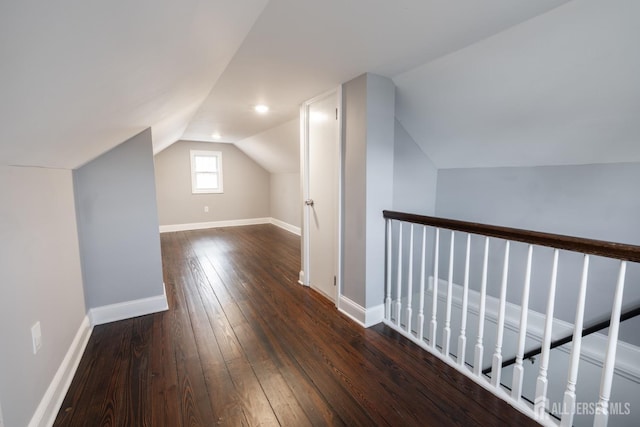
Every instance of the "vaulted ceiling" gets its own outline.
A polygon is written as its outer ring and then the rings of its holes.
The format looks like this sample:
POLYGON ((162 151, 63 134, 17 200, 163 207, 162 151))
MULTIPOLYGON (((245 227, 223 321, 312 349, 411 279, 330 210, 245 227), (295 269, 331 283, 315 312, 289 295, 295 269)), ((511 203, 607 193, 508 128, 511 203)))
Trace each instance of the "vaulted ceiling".
POLYGON ((409 133, 439 168, 559 165, 628 162, 640 162, 640 47, 640 2, 636 0, 577 0, 467 47, 393 77, 397 87, 397 117, 409 133))
POLYGON ((293 133, 300 103, 364 72, 372 72, 392 77, 398 88, 396 114, 402 125, 438 167, 457 167, 640 161, 640 122, 634 119, 640 107, 640 51, 634 46, 640 38, 638 0, 457 0, 326 0, 318 3, 310 0, 184 0, 96 1, 62 0, 57 2, 6 0, 0 3, 0 164, 75 168, 150 126, 156 152, 181 139, 211 141, 213 132, 261 158, 270 170, 285 169, 286 143, 270 152, 261 139, 274 140, 293 133), (251 109, 257 103, 268 103, 272 111, 259 117, 251 109))
POLYGON ((233 57, 266 4, 266 0, 218 1, 200 0, 64 0, 56 1, 34 0, 3 0, 0 5, 0 164, 30 165, 63 168, 74 168, 98 156, 148 127, 152 128, 154 144, 163 148, 179 139, 187 125, 233 57))

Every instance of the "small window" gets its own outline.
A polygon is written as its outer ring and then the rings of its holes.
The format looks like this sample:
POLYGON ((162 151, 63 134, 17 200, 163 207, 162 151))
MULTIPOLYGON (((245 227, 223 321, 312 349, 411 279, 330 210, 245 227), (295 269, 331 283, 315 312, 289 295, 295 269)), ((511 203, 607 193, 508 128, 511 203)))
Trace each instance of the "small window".
POLYGON ((210 151, 190 150, 191 160, 192 194, 206 193, 223 193, 222 158, 222 153, 217 151, 210 151))

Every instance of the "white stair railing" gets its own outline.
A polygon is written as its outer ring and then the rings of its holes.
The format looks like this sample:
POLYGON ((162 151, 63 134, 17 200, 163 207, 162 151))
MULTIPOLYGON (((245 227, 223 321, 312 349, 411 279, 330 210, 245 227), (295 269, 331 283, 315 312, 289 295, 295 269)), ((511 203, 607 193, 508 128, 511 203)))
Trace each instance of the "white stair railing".
MULTIPOLYGON (((592 421, 598 427, 607 426, 611 413, 610 408, 623 297, 628 262, 640 263, 640 247, 460 221, 385 211, 387 241, 386 256, 385 323, 411 339, 544 425, 574 425, 576 412, 579 365, 581 361, 590 260, 591 255, 620 260, 614 295, 606 352, 602 361, 602 374, 592 421), (569 358, 566 381, 560 409, 550 408, 548 397, 550 384, 549 373, 555 366, 551 354, 556 345, 570 340, 558 340, 557 336, 565 332, 554 330, 557 320, 554 315, 558 287, 567 286, 558 282, 561 250, 583 254, 582 272, 576 271, 574 280, 579 282, 572 339, 568 345, 569 358), (531 313, 540 332, 537 366, 524 362, 537 352, 527 348, 531 313), (546 271, 535 271, 533 257, 536 247, 552 248, 552 257, 546 271), (519 247, 512 248, 512 242, 525 243, 526 253, 523 278, 510 277, 510 264, 519 265, 519 247), (449 230, 448 261, 442 259, 446 280, 440 278, 441 230, 449 230), (472 364, 466 360, 469 320, 477 324, 472 364), (545 291, 546 313, 532 312, 529 303, 536 291, 537 301, 545 291), (493 239, 505 242, 499 277, 496 255, 491 252, 493 239), (460 329, 456 349, 450 346, 455 310, 459 310, 460 329), (550 276, 549 285, 533 287, 532 277, 550 276), (456 237, 463 241, 464 256, 456 256, 456 237), (509 384, 502 384, 503 371, 511 363, 509 384), (420 261, 419 286, 414 283, 414 264, 420 261), (489 368, 483 365, 489 346, 494 349, 489 368), (495 335, 485 335, 486 323, 496 323, 495 335), (527 398, 524 387, 527 377, 535 390, 527 398), (463 275, 463 283, 459 286, 453 281, 457 270, 463 275), (472 245, 472 234, 483 238, 483 245, 472 245), (521 291, 517 302, 508 300, 508 293, 521 291), (421 238, 415 238, 414 224, 422 225, 421 238), (473 278, 471 265, 482 266, 478 276, 473 278), (430 316, 428 336, 424 332, 426 314, 430 316), (425 302, 431 300, 430 312, 425 313, 425 302), (417 297, 417 312, 414 323, 414 302, 417 297), (408 239, 403 224, 408 224, 408 239), (396 276, 392 281, 392 272, 395 267, 396 276), (441 332, 442 343, 436 339, 441 332), (426 250, 433 247, 433 255, 426 250), (428 270, 434 274, 427 278, 428 270)), ((563 281, 573 273, 569 266, 563 272, 563 281)), ((544 250, 535 259, 543 258, 544 250)), ((557 382, 556 374, 552 381, 557 382)))
POLYGON ((588 277, 589 263, 590 258, 589 255, 584 255, 583 267, 576 310, 576 317, 574 327, 572 347, 569 365, 569 372, 566 389, 563 402, 564 414, 561 421, 561 426, 566 427, 572 426, 576 403, 576 387, 578 374, 578 370, 582 341, 582 336, 581 332, 583 328, 585 303, 588 277))
POLYGON ((536 383, 536 387, 534 405, 534 409, 537 419, 546 419, 546 407, 548 384, 548 369, 549 363, 553 321, 558 268, 559 250, 554 250, 550 284, 547 302, 547 309, 545 318, 543 340, 541 348, 541 357, 540 368, 536 383))
POLYGON ((491 383, 494 387, 498 387, 500 383, 502 364, 502 348, 504 336, 504 328, 506 304, 506 294, 507 290, 510 248, 510 242, 506 240, 503 266, 499 305, 497 329, 497 334, 495 350, 493 357, 491 375, 491 383))
POLYGON ((516 360, 513 372, 513 377, 511 395, 513 399, 518 401, 521 399, 524 374, 523 358, 525 349, 525 343, 527 332, 527 328, 529 308, 529 300, 533 251, 533 245, 529 245, 528 250, 525 278, 522 297, 520 321, 520 330, 518 334, 518 343, 516 360))
POLYGON ((606 427, 609 414, 608 408, 612 385, 618 338, 622 303, 626 271, 626 262, 622 261, 620 265, 619 274, 615 292, 610 324, 607 348, 606 357, 601 378, 600 397, 597 406, 594 423, 594 427, 606 427))
POLYGON ((483 342, 484 338, 484 323, 486 311, 486 293, 487 287, 488 267, 489 245, 489 237, 485 237, 485 241, 483 261, 480 295, 480 301, 478 319, 478 327, 477 340, 475 348, 473 371, 476 376, 480 377, 482 373, 484 346, 483 342))
POLYGON ((449 355, 450 351, 451 325, 452 298, 453 280, 454 254, 454 246, 455 234, 452 230, 450 241, 449 266, 448 271, 448 277, 447 290, 446 305, 445 324, 443 330, 443 336, 442 353, 445 355, 449 355))
POLYGON ((432 293, 433 293, 432 304, 432 315, 430 323, 429 336, 429 344, 434 350, 436 347, 437 315, 438 293, 438 280, 434 279, 439 277, 439 241, 440 229, 436 227, 435 232, 434 257, 434 267, 432 293))
POLYGON ((471 235, 467 234, 465 258, 464 278, 461 313, 461 326, 458 341, 457 361, 460 366, 465 366, 466 341, 466 334, 467 318, 469 285, 470 263, 471 235))

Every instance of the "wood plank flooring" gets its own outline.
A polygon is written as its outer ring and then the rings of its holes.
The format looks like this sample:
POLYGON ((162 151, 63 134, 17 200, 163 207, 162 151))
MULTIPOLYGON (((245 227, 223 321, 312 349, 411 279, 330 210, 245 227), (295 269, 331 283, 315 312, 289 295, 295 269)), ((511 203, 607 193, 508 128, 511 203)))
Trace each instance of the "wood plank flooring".
POLYGON ((162 234, 163 271, 170 311, 95 327, 74 379, 55 422, 56 426, 280 426, 411 426, 536 425, 533 421, 382 324, 365 330, 338 312, 334 306, 314 291, 297 284, 300 255, 299 238, 270 224, 162 234))

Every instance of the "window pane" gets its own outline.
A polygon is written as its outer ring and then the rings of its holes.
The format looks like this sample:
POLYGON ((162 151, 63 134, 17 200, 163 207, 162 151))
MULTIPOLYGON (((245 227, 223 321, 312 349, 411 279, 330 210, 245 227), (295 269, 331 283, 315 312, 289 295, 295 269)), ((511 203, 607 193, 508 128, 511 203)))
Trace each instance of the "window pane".
POLYGON ((217 172, 217 158, 214 156, 207 156, 195 155, 195 168, 197 172, 217 172))
POLYGON ((218 189, 218 177, 217 173, 196 173, 196 189, 218 189))

